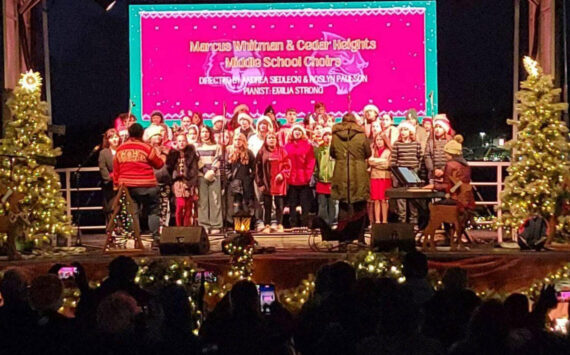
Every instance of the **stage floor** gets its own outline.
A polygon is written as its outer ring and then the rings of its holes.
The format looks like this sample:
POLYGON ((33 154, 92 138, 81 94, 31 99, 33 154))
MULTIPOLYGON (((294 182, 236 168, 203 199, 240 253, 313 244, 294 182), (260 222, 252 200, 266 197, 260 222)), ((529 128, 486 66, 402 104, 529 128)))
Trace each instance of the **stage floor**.
MULTIPOLYGON (((477 291, 493 291, 503 293, 525 290, 538 280, 557 270, 570 261, 570 253, 562 251, 520 251, 515 243, 503 243, 501 248, 493 242, 496 238, 495 233, 487 231, 471 231, 471 235, 483 243, 468 244, 469 250, 449 251, 449 247, 438 247, 436 251, 427 251, 430 269, 439 278, 447 268, 458 266, 467 270, 470 280, 470 286, 477 291)), ((313 251, 309 246, 309 234, 273 233, 269 234, 253 234, 260 247, 275 247, 275 253, 254 254, 254 280, 259 283, 273 283, 280 289, 295 287, 311 273, 315 273, 321 265, 334 261, 347 259, 350 253, 313 251)), ((4 258, 0 260, 0 270, 14 266, 20 266, 28 270, 31 276, 45 272, 55 263, 68 263, 77 261, 83 264, 90 280, 100 280, 107 276, 107 265, 117 254, 104 254, 103 249, 106 236, 99 234, 88 234, 83 236, 82 244, 88 250, 82 254, 64 253, 57 253, 51 256, 29 257, 21 261, 8 261, 4 258)), ((222 235, 211 235, 210 239, 211 249, 207 255, 194 255, 189 257, 200 267, 221 274, 229 270, 229 256, 221 252, 222 235)), ((161 256, 158 250, 147 249, 144 253, 131 255, 137 258, 157 259, 162 258, 185 258, 189 256, 161 256)), ((147 238, 144 243, 149 245, 147 238)))

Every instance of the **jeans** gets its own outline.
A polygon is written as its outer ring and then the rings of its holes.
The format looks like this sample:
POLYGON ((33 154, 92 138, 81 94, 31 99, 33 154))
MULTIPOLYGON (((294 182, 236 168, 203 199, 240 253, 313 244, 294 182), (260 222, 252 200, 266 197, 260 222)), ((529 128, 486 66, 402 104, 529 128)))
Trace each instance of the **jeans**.
POLYGON ((290 210, 290 221, 292 227, 301 226, 308 226, 308 217, 313 197, 312 192, 309 185, 299 185, 301 186, 290 185, 288 191, 288 202, 290 210), (297 214, 296 207, 300 205, 302 209, 301 219, 300 224, 297 220, 299 215, 297 214))
POLYGON ((153 187, 128 187, 129 194, 136 204, 136 210, 135 223, 139 224, 139 219, 144 207, 148 210, 148 225, 152 235, 155 240, 159 239, 160 216, 160 191, 158 186, 153 187))
POLYGON ((284 200, 284 196, 275 196, 263 194, 264 219, 265 226, 269 226, 271 222, 271 215, 273 203, 272 201, 274 198, 276 209, 277 224, 283 224, 283 216, 284 200))
MULTIPOLYGON (((400 223, 410 223, 414 225, 418 225, 418 211, 415 205, 407 199, 397 199, 396 201, 397 207, 397 211, 398 219, 400 223)), ((398 180, 393 176, 393 187, 402 187, 398 180)))
POLYGON ((332 199, 330 194, 317 194, 318 206, 318 216, 322 218, 330 227, 334 224, 337 214, 336 203, 337 202, 332 199))
POLYGON ((222 228, 223 223, 222 219, 221 190, 221 186, 219 176, 214 181, 210 182, 203 177, 199 177, 198 221, 199 225, 208 228, 218 229, 222 228))

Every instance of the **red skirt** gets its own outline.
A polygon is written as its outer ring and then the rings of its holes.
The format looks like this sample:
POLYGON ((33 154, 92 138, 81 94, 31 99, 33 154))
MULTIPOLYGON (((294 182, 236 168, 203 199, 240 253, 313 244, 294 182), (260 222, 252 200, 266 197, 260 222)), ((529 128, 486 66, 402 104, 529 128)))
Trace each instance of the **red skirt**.
POLYGON ((385 200, 389 199, 384 195, 386 190, 391 188, 392 184, 391 179, 387 178, 383 178, 379 179, 370 179, 370 200, 385 200))

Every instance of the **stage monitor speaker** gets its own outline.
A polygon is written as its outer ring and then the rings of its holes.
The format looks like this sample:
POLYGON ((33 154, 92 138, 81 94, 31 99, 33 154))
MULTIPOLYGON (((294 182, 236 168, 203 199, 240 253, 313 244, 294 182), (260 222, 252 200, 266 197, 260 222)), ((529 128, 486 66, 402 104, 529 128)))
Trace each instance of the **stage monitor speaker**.
POLYGON ((404 223, 389 223, 387 224, 373 224, 371 230, 371 249, 377 251, 391 251, 395 249, 407 252, 415 250, 415 238, 413 226, 412 224, 404 223))
POLYGON ((209 253, 210 245, 207 233, 203 227, 165 227, 162 232, 159 245, 161 255, 181 255, 204 254, 209 253))

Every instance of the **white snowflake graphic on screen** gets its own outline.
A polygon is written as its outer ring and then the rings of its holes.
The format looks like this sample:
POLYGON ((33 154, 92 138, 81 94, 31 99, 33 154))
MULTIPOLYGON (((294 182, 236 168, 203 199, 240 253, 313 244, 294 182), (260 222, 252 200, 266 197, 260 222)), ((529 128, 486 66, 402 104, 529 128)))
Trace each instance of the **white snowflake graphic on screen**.
MULTIPOLYGON (((256 51, 239 51, 235 50, 228 52, 221 52, 213 51, 209 53, 204 64, 204 75, 207 77, 226 77, 228 80, 222 84, 209 84, 213 86, 225 86, 228 91, 232 93, 241 93, 244 89, 250 85, 256 85, 252 83, 252 78, 259 78, 264 77, 265 73, 263 68, 226 67, 226 58, 230 59, 233 57, 241 59, 254 58, 262 58, 261 54, 256 51)), ((214 41, 218 42, 222 41, 214 41)))
MULTIPOLYGON (((338 95, 345 95, 352 91, 357 86, 362 83, 363 79, 364 69, 368 67, 369 62, 365 61, 359 51, 353 52, 349 50, 334 50, 332 44, 328 50, 319 50, 312 53, 312 57, 321 58, 328 57, 341 59, 341 66, 323 67, 307 67, 307 72, 312 82, 321 87, 335 86, 338 95), (333 75, 349 75, 360 78, 348 81, 341 81, 335 80, 333 83, 328 80, 326 82, 318 81, 314 76, 329 76, 333 75)), ((341 40, 345 40, 345 38, 336 34, 328 32, 323 32, 324 40, 328 41, 341 40)))

